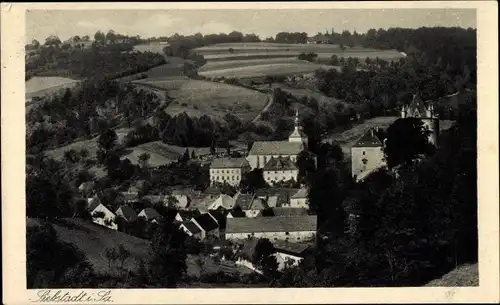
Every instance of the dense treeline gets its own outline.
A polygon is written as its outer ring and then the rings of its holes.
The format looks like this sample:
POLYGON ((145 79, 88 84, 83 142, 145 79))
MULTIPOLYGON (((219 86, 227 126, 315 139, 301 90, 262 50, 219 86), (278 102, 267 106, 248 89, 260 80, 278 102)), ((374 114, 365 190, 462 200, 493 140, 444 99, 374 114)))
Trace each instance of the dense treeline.
POLYGON ((27 142, 27 152, 35 152, 54 147, 60 146, 81 137, 88 138, 111 127, 121 125, 125 127, 131 127, 134 121, 147 119, 160 104, 158 98, 155 94, 142 90, 137 90, 129 83, 123 83, 115 81, 93 79, 79 84, 71 90, 67 89, 63 94, 59 94, 49 97, 45 97, 35 103, 32 108, 28 109, 26 118, 28 127, 27 142))
POLYGON ((96 77, 104 77, 110 79, 121 77, 143 72, 160 65, 166 63, 164 56, 151 52, 132 52, 132 46, 117 45, 94 46, 87 49, 76 48, 68 49, 56 45, 51 45, 39 49, 39 54, 26 62, 25 70, 27 78, 34 76, 55 76, 66 77, 76 79, 83 79, 96 77))

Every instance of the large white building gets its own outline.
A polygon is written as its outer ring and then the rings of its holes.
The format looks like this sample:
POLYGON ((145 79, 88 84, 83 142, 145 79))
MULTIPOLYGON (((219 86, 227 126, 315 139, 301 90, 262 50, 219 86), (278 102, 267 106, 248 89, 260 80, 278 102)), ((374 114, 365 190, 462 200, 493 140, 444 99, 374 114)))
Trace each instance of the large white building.
POLYGON ((239 185, 242 178, 244 174, 250 170, 250 167, 247 160, 244 158, 217 158, 211 163, 210 168, 210 179, 212 184, 219 183, 226 183, 235 186, 239 185))
POLYGON ((303 150, 307 149, 308 141, 307 135, 303 132, 299 117, 298 110, 296 113, 294 130, 290 135, 287 141, 258 141, 254 142, 251 149, 248 154, 247 159, 252 169, 260 168, 264 168, 267 163, 273 158, 288 158, 293 162, 297 162, 297 157, 303 150))
POLYGON ((385 165, 385 156, 383 148, 384 148, 383 142, 378 137, 374 129, 370 129, 364 134, 360 138, 353 146, 351 149, 351 166, 352 176, 358 181, 370 173, 385 165))
POLYGON ((225 237, 228 240, 244 240, 250 238, 266 238, 272 241, 281 240, 295 242, 309 241, 315 238, 317 227, 317 215, 300 215, 298 216, 286 216, 264 217, 253 217, 227 218, 225 237))

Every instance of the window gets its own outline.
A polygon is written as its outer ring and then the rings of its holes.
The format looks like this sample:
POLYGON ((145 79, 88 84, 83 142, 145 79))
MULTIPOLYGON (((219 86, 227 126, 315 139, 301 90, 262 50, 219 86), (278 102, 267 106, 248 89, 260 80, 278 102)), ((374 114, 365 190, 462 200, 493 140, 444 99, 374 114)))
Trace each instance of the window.
POLYGON ((362 154, 365 155, 365 151, 364 150, 362 154))
POLYGON ((285 235, 289 235, 289 232, 286 232, 285 235))

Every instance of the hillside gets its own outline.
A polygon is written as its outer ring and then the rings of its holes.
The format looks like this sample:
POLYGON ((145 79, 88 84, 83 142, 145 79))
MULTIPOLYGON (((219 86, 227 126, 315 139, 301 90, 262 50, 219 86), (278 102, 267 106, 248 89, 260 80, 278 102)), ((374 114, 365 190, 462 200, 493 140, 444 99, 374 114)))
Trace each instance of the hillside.
POLYGON ((460 266, 439 278, 432 281, 425 285, 427 287, 454 287, 475 286, 479 286, 479 276, 478 263, 473 264, 468 264, 460 266))
MULTIPOLYGON (((114 266, 108 266, 108 262, 104 255, 105 248, 114 248, 122 245, 131 252, 131 257, 124 263, 124 268, 133 271, 137 270, 139 261, 142 260, 147 263, 150 258, 150 242, 133 236, 97 225, 91 222, 76 218, 72 219, 61 219, 56 222, 52 223, 59 239, 74 246, 84 253, 96 272, 101 275, 110 274, 121 275, 122 273, 114 266)), ((217 263, 210 257, 188 255, 187 262, 187 276, 196 277, 200 276, 200 272, 208 273, 222 271, 233 274, 236 273, 244 274, 252 271, 245 267, 232 265, 227 263, 217 263), (198 261, 199 257, 203 263, 201 267, 198 261)), ((27 227, 40 225, 43 221, 39 219, 27 218, 27 227)))

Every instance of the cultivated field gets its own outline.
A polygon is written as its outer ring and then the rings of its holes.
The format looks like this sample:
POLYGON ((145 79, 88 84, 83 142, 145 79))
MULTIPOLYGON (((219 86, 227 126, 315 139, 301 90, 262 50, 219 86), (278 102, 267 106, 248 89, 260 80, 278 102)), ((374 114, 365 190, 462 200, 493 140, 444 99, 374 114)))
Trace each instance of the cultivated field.
POLYGON ((377 57, 388 60, 400 58, 404 56, 396 50, 380 50, 358 47, 348 48, 344 50, 340 49, 339 45, 319 44, 292 44, 262 43, 228 43, 211 45, 196 49, 197 52, 203 55, 208 61, 221 60, 250 59, 277 57, 295 57, 302 53, 307 53, 312 52, 318 54, 318 59, 330 58, 333 54, 342 57, 375 58, 377 57))
POLYGON ((243 121, 250 121, 264 108, 269 98, 266 94, 240 87, 226 84, 197 80, 181 78, 165 78, 163 79, 147 79, 136 82, 153 86, 157 88, 169 90, 169 95, 173 98, 175 102, 169 105, 166 110, 169 114, 173 115, 184 112, 191 116, 200 116, 205 114, 217 119, 221 119, 228 111, 239 117, 243 121))
POLYGON ((62 77, 43 77, 35 76, 25 82, 25 93, 27 98, 31 98, 37 96, 49 95, 63 89, 72 88, 80 81, 62 77))

